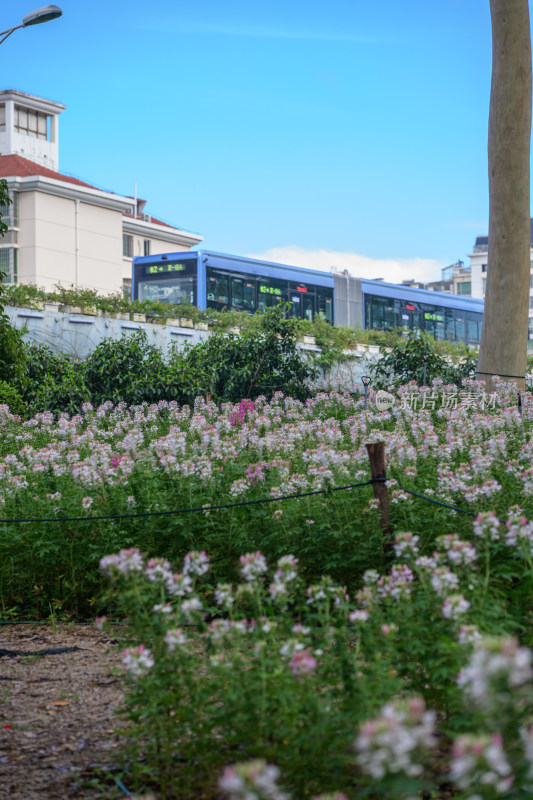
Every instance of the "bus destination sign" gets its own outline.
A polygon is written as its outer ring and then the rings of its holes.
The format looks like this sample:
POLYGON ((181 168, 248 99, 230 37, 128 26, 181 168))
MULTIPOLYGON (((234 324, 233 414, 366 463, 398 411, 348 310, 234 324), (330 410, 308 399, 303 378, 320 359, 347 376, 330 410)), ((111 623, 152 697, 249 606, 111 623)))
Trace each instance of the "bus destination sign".
POLYGON ((145 267, 145 274, 150 275, 163 273, 167 273, 183 271, 185 269, 185 265, 182 263, 176 263, 172 264, 171 263, 167 264, 160 264, 150 265, 145 267))

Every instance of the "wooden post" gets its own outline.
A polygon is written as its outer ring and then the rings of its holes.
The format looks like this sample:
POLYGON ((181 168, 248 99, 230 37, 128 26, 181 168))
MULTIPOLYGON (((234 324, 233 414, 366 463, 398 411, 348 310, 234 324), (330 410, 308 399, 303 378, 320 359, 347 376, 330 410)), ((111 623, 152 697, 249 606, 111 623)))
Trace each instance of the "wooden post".
MULTIPOLYGON (((388 557, 392 554, 394 545, 393 528, 390 519, 390 509, 389 504, 388 489, 384 481, 376 481, 373 485, 374 497, 379 501, 380 519, 380 524, 383 534, 383 550, 388 557)), ((371 474, 372 479, 382 478, 386 478, 385 457, 385 442, 377 442, 367 443, 366 446, 370 462, 371 474)))

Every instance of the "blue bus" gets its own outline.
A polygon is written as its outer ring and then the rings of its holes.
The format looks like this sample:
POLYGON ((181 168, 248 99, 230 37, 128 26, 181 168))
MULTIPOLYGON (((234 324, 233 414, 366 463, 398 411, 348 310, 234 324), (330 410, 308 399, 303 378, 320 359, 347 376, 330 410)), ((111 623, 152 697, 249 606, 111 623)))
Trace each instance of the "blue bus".
POLYGON ((387 330, 426 331, 436 338, 479 346, 484 303, 480 299, 354 277, 347 273, 331 273, 203 250, 138 257, 133 258, 132 297, 139 300, 155 300, 174 305, 191 304, 201 309, 230 310, 253 313, 284 302, 289 303, 290 313, 297 318, 311 320, 319 315, 329 323, 343 326, 387 330))
POLYGON ((283 302, 289 302, 291 314, 298 318, 312 320, 318 313, 332 324, 334 319, 334 287, 333 274, 203 250, 139 257, 133 258, 132 299, 155 300, 172 304, 190 303, 201 309, 212 308, 218 311, 225 309, 254 313, 283 302))

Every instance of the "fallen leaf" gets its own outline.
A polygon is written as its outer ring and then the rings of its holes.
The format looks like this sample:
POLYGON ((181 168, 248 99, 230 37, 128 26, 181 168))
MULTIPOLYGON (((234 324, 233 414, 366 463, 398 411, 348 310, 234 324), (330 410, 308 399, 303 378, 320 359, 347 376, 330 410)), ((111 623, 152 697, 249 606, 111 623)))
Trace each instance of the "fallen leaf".
POLYGON ((60 700, 58 701, 53 701, 47 704, 47 707, 52 706, 66 706, 70 705, 70 701, 68 700, 60 700))

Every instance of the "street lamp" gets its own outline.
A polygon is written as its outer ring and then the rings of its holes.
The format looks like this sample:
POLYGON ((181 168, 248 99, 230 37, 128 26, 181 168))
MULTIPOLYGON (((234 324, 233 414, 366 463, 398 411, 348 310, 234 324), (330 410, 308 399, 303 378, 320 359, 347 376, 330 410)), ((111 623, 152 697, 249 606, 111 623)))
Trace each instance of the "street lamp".
POLYGON ((42 23, 58 18, 62 15, 62 11, 57 5, 47 5, 28 14, 24 17, 22 23, 4 31, 0 32, 0 36, 4 36, 0 41, 1 45, 15 30, 42 23))

